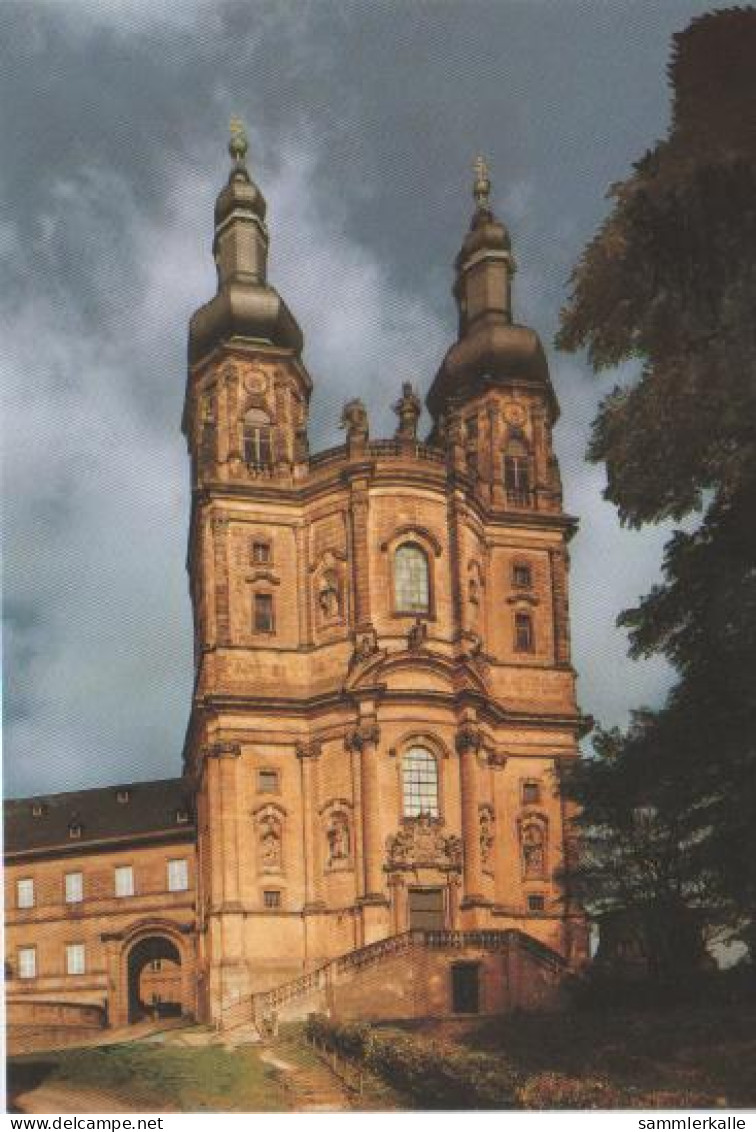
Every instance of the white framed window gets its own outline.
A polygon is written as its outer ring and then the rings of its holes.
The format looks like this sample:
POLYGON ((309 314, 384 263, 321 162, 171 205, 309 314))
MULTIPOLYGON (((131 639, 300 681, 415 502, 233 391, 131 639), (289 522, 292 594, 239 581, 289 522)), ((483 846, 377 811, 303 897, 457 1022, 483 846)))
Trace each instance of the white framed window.
POLYGON ((428 558, 420 546, 410 543, 398 546, 394 558, 394 572, 395 606, 396 612, 405 613, 430 613, 430 587, 428 558))
POLYGON ((32 946, 19 948, 17 953, 18 959, 18 977, 24 979, 35 978, 37 973, 37 967, 36 948, 32 946))
POLYGON ((272 429, 270 419, 264 411, 257 409, 250 409, 244 417, 242 432, 244 462, 253 467, 270 466, 273 462, 272 429))
POLYGON ((439 814, 439 802, 438 771, 436 759, 429 751, 421 747, 415 747, 407 751, 402 761, 403 793, 403 812, 405 817, 416 817, 422 814, 437 818, 439 814))
POLYGON ((85 946, 81 943, 75 943, 71 944, 67 944, 65 949, 66 967, 66 973, 69 975, 84 975, 86 968, 85 946))
POLYGON ((168 890, 173 892, 178 891, 184 891, 188 889, 188 867, 186 859, 172 859, 167 862, 167 878, 168 890))
POLYGON ((134 895, 134 874, 132 866, 120 866, 115 868, 115 893, 116 897, 129 897, 134 895))
POLYGON ((65 902, 68 904, 78 903, 83 901, 83 874, 80 872, 72 872, 65 874, 65 902))
POLYGON ((34 880, 30 878, 18 879, 16 885, 17 907, 20 909, 28 909, 35 907, 35 895, 34 880))

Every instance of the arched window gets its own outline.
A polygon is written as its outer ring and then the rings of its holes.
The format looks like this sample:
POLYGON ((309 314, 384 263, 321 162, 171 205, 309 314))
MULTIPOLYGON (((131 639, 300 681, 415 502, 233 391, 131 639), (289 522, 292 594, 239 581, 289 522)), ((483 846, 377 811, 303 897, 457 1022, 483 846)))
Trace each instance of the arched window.
POLYGON ((428 613, 430 609, 430 585, 428 559, 424 551, 416 544, 408 543, 397 547, 394 558, 394 575, 395 609, 401 613, 428 613))
POLYGON ((439 813, 438 769, 436 759, 429 751, 421 747, 413 747, 404 754, 402 766, 403 810, 404 817, 416 817, 422 814, 437 818, 439 813))
POLYGON ((531 493, 530 458, 529 449, 524 439, 515 437, 509 441, 504 457, 504 484, 507 494, 508 501, 518 506, 529 506, 531 493))
POLYGON ((246 464, 253 467, 268 466, 273 463, 272 440, 272 430, 269 417, 264 411, 252 408, 245 414, 243 424, 243 456, 246 464))

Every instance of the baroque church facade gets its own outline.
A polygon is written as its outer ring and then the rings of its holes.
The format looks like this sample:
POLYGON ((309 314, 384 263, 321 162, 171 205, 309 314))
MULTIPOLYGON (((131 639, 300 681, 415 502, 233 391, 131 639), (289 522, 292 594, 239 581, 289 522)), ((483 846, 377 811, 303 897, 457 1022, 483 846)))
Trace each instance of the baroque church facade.
MULTIPOLYGON (((190 821, 189 906, 138 908, 101 964, 112 1019, 124 1021, 142 1000, 143 968, 128 961, 134 947, 154 956, 145 940, 165 938, 161 954, 182 969, 183 1012, 223 1024, 310 1007, 355 1016, 503 1009, 553 1000, 563 973, 587 960, 585 922, 568 889, 574 854, 562 777, 583 727, 570 657, 567 544, 577 524, 565 511, 551 433, 560 412, 536 332, 512 321, 512 284, 515 268, 508 232, 492 211, 486 165, 477 162, 472 219, 454 266, 458 332, 425 399, 432 423, 426 440, 417 436, 422 403, 409 383, 396 390, 397 429, 392 439, 372 439, 365 405, 354 399, 343 408, 344 445, 311 455, 306 431, 312 386, 297 320, 267 278, 266 202, 246 166, 246 139, 237 124, 229 145, 233 166, 215 206, 216 295, 192 316, 183 428, 191 460, 192 499, 187 562, 194 619, 195 682, 180 779, 173 784, 190 821)), ((8 865, 27 873, 36 835, 26 799, 15 803, 20 832, 8 865)), ((162 799, 159 873, 169 866, 164 837, 173 808, 162 799)), ((31 988, 14 970, 8 986, 19 999, 31 988)), ((54 837, 45 859, 58 861, 54 837)), ((21 939, 11 906, 12 939, 21 939)))

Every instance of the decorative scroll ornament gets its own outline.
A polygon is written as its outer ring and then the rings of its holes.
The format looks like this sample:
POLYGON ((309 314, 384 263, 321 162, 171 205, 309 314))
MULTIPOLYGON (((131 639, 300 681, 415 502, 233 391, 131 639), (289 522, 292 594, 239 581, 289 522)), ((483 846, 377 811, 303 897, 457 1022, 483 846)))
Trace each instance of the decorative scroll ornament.
POLYGON ((394 835, 387 838, 387 870, 410 869, 420 867, 432 867, 444 870, 456 870, 461 867, 462 853, 462 843, 460 838, 454 835, 445 835, 439 827, 437 822, 428 815, 423 814, 408 822, 394 835))

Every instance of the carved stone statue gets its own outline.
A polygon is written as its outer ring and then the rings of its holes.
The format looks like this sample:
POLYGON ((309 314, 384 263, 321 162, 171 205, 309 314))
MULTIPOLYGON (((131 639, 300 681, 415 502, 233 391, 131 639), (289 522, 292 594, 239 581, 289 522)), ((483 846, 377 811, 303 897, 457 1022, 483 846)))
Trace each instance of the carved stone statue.
POLYGON ((417 428, 422 409, 420 400, 413 389, 411 383, 405 382, 402 388, 402 396, 393 407, 393 411, 399 416, 399 423, 395 436, 400 439, 415 440, 417 436, 417 428))
POLYGON ((344 405, 340 425, 346 430, 347 440, 358 439, 367 439, 369 432, 368 415, 364 404, 359 398, 351 400, 344 405))
POLYGON ((341 597, 338 576, 332 571, 327 571, 322 578, 318 594, 318 603, 323 616, 328 619, 339 617, 341 613, 341 597))
POLYGON ((377 635, 374 629, 360 635, 355 644, 353 653, 350 662, 350 668, 357 664, 368 660, 378 652, 378 646, 377 635))
POLYGON ((350 837, 348 816, 339 810, 332 817, 327 832, 329 855, 328 861, 329 865, 340 862, 348 861, 350 857, 350 837))
POLYGON ((281 830, 280 823, 271 813, 262 818, 259 829, 259 861, 264 870, 281 869, 282 861, 281 830))
POLYGON ((492 865, 492 857, 494 842, 494 813, 490 806, 487 805, 480 808, 480 838, 481 860, 484 867, 492 865))
POLYGON ((523 826, 521 833, 521 843, 523 866, 524 879, 535 879, 542 878, 545 874, 545 828, 540 822, 530 822, 523 826))
POLYGON ((425 643, 428 636, 428 628, 427 623, 418 617, 408 632, 408 648, 411 650, 419 650, 425 643))

